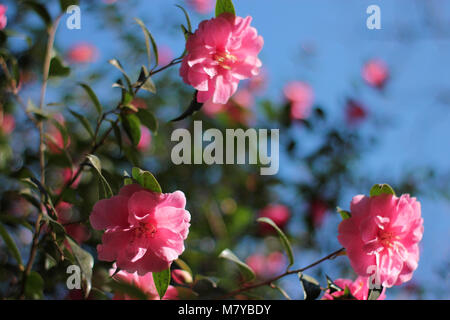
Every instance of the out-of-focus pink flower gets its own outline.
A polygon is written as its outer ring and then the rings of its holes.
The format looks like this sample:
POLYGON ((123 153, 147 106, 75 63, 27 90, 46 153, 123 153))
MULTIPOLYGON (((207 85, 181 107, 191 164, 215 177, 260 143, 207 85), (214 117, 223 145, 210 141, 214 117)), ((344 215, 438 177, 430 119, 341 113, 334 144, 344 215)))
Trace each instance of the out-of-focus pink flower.
POLYGON ((212 0, 187 0, 188 5, 190 6, 196 11, 201 14, 207 14, 211 12, 213 10, 214 6, 214 1, 212 0))
POLYGON ((267 85, 268 79, 268 77, 266 69, 262 68, 259 74, 249 79, 248 86, 248 90, 253 93, 260 93, 265 90, 267 85))
POLYGON ((179 269, 174 269, 176 270, 172 270, 172 279, 177 283, 183 285, 192 283, 193 281, 192 275, 187 271, 179 269))
POLYGON ((355 196, 351 203, 351 217, 340 222, 338 240, 346 249, 347 255, 353 268, 358 275, 368 277, 373 276, 375 284, 380 284, 384 287, 390 287, 401 284, 410 280, 414 271, 418 267, 419 253, 419 248, 418 244, 422 238, 423 232, 423 220, 421 216, 421 209, 420 202, 406 194, 399 197, 383 194, 376 196, 369 197, 362 195, 355 196))
POLYGON ((310 217, 314 227, 319 228, 322 224, 326 215, 327 210, 328 212, 328 207, 326 203, 325 202, 321 200, 315 199, 310 204, 309 213, 310 211, 310 217))
POLYGON ((65 202, 60 202, 55 208, 58 217, 57 221, 63 225, 65 230, 67 234, 73 238, 76 242, 80 244, 86 241, 90 238, 90 233, 88 229, 85 225, 73 221, 73 205, 69 203, 65 202))
POLYGON ((198 29, 188 39, 186 45, 188 53, 183 59, 180 72, 184 82, 194 87, 198 91, 197 102, 204 103, 211 99, 213 103, 226 104, 231 96, 237 91, 239 81, 258 75, 262 63, 257 57, 263 46, 263 38, 257 34, 256 29, 250 26, 252 17, 241 18, 225 13, 215 18, 201 22, 198 29))
POLYGON ((6 114, 0 111, 0 132, 1 132, 6 135, 8 135, 12 133, 15 127, 15 118, 10 114, 6 114))
POLYGON ((163 45, 158 47, 158 61, 160 66, 164 66, 170 63, 173 59, 173 52, 171 48, 165 45, 163 45))
POLYGON ((152 137, 150 131, 147 127, 143 126, 141 126, 141 135, 140 140, 137 146, 136 147, 138 150, 142 152, 148 150, 149 146, 150 148, 152 137))
POLYGON ((6 27, 7 23, 7 18, 6 14, 7 8, 6 6, 0 4, 0 30, 2 30, 6 27))
MULTIPOLYGON (((290 211, 286 206, 277 204, 271 204, 263 208, 259 213, 259 218, 266 217, 272 220, 280 229, 284 229, 288 222, 290 218, 290 211)), ((259 223, 261 233, 268 234, 276 232, 271 226, 265 223, 259 223)))
POLYGON ((372 59, 365 64, 362 69, 362 76, 365 81, 370 85, 377 88, 382 89, 389 77, 389 70, 387 64, 383 61, 379 59, 372 59))
MULTIPOLYGON (((338 287, 342 289, 342 291, 336 291, 330 294, 330 290, 327 290, 321 300, 332 300, 337 299, 343 296, 345 291, 346 286, 354 298, 358 300, 367 300, 368 298, 369 287, 368 284, 369 278, 359 276, 354 282, 349 279, 336 279, 334 282, 338 287)), ((386 297, 384 288, 377 300, 384 300, 386 297)))
MULTIPOLYGON (((76 172, 75 171, 73 168, 64 168, 62 171, 63 183, 65 184, 71 181, 73 177, 74 177, 76 172)), ((81 173, 70 186, 75 189, 79 185, 81 178, 81 173)))
MULTIPOLYGON (((151 272, 149 272, 144 275, 140 276, 136 273, 129 273, 122 270, 118 272, 112 277, 116 280, 124 282, 135 286, 140 289, 143 293, 147 295, 148 300, 160 300, 156 287, 154 283, 153 276, 151 272)), ((178 299, 178 293, 175 287, 170 285, 167 290, 162 300, 174 300, 178 299)), ((112 300, 132 300, 135 298, 129 296, 122 293, 115 293, 112 300)), ((113 275, 117 267, 114 264, 113 269, 110 270, 110 274, 113 275)))
MULTIPOLYGON (((51 153, 55 154, 59 154, 63 152, 64 148, 68 147, 70 144, 70 137, 68 137, 66 146, 64 143, 64 138, 60 131, 54 124, 50 123, 50 124, 47 130, 47 137, 46 142, 48 148, 51 153)), ((63 126, 65 125, 65 121, 64 117, 60 114, 56 114, 52 117, 63 126)))
POLYGON ((67 55, 69 60, 74 63, 87 63, 94 62, 98 57, 98 52, 97 48, 93 45, 88 43, 78 43, 70 48, 67 55))
POLYGON ((131 273, 137 272, 140 276, 150 272, 157 272, 167 269, 170 265, 184 250, 184 241, 187 237, 189 230, 190 213, 185 209, 186 199, 183 192, 179 191, 172 193, 160 194, 147 190, 136 184, 131 184, 123 187, 117 196, 101 200, 94 205, 90 218, 91 225, 94 229, 101 230, 106 229, 102 239, 102 244, 97 246, 98 258, 104 261, 116 261, 117 267, 131 273))
POLYGON ((347 102, 346 109, 346 116, 348 124, 353 125, 359 124, 360 123, 367 117, 367 113, 366 109, 362 104, 355 100, 351 99, 350 98, 347 102))
POLYGON ((311 111, 312 106, 314 101, 314 93, 312 87, 308 84, 304 82, 299 81, 295 81, 286 85, 284 89, 284 94, 286 98, 289 102, 291 106, 290 113, 292 119, 304 119, 308 117, 311 111))
POLYGON ((134 98, 136 99, 133 99, 131 103, 135 108, 140 109, 146 109, 147 107, 146 101, 144 99, 138 98, 134 98))
POLYGON ((258 278, 266 279, 276 275, 280 273, 286 265, 286 259, 284 255, 280 252, 272 252, 267 257, 261 254, 254 254, 250 256, 246 259, 246 263, 255 273, 258 278))

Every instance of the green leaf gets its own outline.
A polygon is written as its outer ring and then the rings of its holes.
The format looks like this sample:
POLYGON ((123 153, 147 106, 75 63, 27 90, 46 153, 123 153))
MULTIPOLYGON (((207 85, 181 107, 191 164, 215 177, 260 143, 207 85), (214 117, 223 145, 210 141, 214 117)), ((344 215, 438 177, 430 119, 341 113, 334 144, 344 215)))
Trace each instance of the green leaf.
POLYGON ((72 250, 72 253, 75 259, 81 270, 83 280, 85 297, 87 298, 91 289, 92 283, 91 285, 92 277, 92 269, 94 265, 94 260, 91 254, 86 251, 79 246, 73 239, 66 235, 66 239, 72 250))
POLYGON ((147 300, 148 298, 147 294, 145 293, 139 288, 132 284, 119 280, 111 280, 108 284, 108 285, 113 291, 114 292, 119 292, 126 295, 131 298, 134 299, 143 300, 147 300))
POLYGON ((65 77, 69 76, 71 71, 70 67, 69 67, 62 62, 62 61, 58 56, 54 56, 51 60, 50 64, 49 73, 49 77, 65 77))
POLYGON ((44 111, 35 106, 31 99, 29 99, 27 105, 27 109, 25 110, 29 113, 33 113, 35 116, 39 121, 46 120, 49 118, 49 115, 44 111))
POLYGON ((111 122, 111 124, 113 128, 115 137, 121 151, 122 147, 122 135, 121 131, 119 127, 115 122, 111 122))
POLYGON ((337 207, 337 211, 340 215, 343 221, 344 220, 349 219, 351 217, 351 213, 342 209, 339 207, 337 207))
POLYGON ((151 78, 147 69, 145 66, 142 66, 138 81, 135 85, 135 86, 143 89, 152 93, 156 93, 157 91, 156 86, 151 78))
POLYGON ((257 219, 257 222, 264 223, 266 223, 273 227, 277 232, 284 248, 288 257, 289 261, 289 263, 288 268, 293 265, 294 261, 294 257, 291 245, 287 237, 284 233, 270 218, 264 217, 262 218, 257 219))
POLYGON ((394 195, 395 197, 395 192, 391 186, 387 184, 376 184, 371 188, 370 192, 370 196, 377 196, 383 194, 387 194, 394 195))
POLYGON ((180 5, 175 5, 182 10, 185 16, 187 24, 187 31, 190 33, 192 33, 192 26, 188 12, 180 5))
POLYGON ((124 76, 127 82, 128 86, 130 92, 132 92, 132 86, 131 81, 129 77, 123 68, 120 62, 116 59, 112 59, 108 61, 108 62, 119 70, 124 76))
POLYGON ((185 262, 179 258, 178 258, 175 262, 181 269, 187 271, 192 277, 193 275, 192 271, 191 269, 186 262, 185 262))
POLYGON ((139 25, 143 31, 144 33, 147 51, 149 67, 150 69, 151 61, 151 51, 150 44, 152 48, 155 56, 155 67, 159 64, 159 60, 158 49, 155 41, 152 35, 141 20, 137 18, 135 18, 135 20, 139 25))
POLYGON ((69 140, 67 129, 59 122, 55 119, 52 119, 51 121, 53 125, 57 128, 63 138, 63 146, 66 147, 68 143, 68 138, 69 140))
POLYGON ((141 136, 141 123, 139 119, 136 115, 136 114, 131 113, 131 114, 122 113, 121 118, 122 125, 124 129, 131 141, 134 146, 138 146, 141 136))
POLYGON ((230 13, 234 15, 236 15, 235 9, 232 1, 230 0, 217 0, 215 9, 215 13, 216 17, 224 13, 230 13))
POLYGON ((89 134, 92 139, 94 139, 94 132, 87 118, 84 116, 74 111, 69 109, 69 111, 81 124, 86 130, 89 134))
POLYGON ((19 266, 23 265, 20 253, 15 243, 3 225, 3 224, 0 223, 0 235, 3 239, 6 245, 14 258, 17 262, 19 266))
POLYGON ((139 109, 137 116, 140 120, 143 125, 153 132, 156 133, 158 129, 158 122, 155 116, 151 111, 144 109, 139 109))
POLYGON ((229 249, 225 249, 219 254, 219 258, 223 258, 233 262, 237 264, 239 267, 245 279, 248 281, 254 280, 256 276, 253 270, 248 265, 243 262, 229 249))
POLYGON ((156 288, 160 298, 162 299, 163 298, 170 283, 171 277, 171 275, 170 268, 167 269, 160 272, 153 272, 153 278, 155 285, 156 288))
POLYGON ((86 92, 90 98, 94 105, 96 109, 98 114, 101 115, 102 113, 102 107, 95 93, 90 86, 84 83, 78 83, 86 92))
POLYGON ((40 274, 35 271, 31 271, 29 275, 27 276, 25 288, 25 295, 30 298, 35 299, 42 299, 43 297, 44 281, 41 276, 40 274))
POLYGON ((39 15, 47 27, 50 27, 52 23, 52 20, 50 15, 45 6, 39 3, 32 1, 24 1, 23 4, 29 7, 39 15))
POLYGON ((104 193, 102 197, 103 198, 109 198, 113 196, 113 193, 111 188, 105 177, 103 176, 102 171, 101 163, 98 157, 94 156, 96 155, 89 154, 88 156, 87 154, 87 158, 96 171, 99 179, 100 181, 100 186, 104 189, 102 189, 104 193))
POLYGON ((299 272, 298 276, 302 284, 304 293, 304 300, 314 300, 318 298, 321 292, 321 288, 319 282, 315 279, 312 277, 299 272))
POLYGON ((141 170, 140 168, 134 167, 132 169, 132 177, 143 187, 153 192, 159 193, 163 193, 161 187, 155 177, 148 171, 141 170))

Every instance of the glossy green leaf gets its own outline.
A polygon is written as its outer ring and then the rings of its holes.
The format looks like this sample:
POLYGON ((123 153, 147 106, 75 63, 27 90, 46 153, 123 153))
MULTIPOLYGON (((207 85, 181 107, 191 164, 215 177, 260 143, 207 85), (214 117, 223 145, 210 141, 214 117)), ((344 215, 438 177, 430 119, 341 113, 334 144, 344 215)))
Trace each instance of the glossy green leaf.
POLYGON ((41 276, 40 274, 35 271, 31 271, 29 275, 27 277, 25 287, 25 293, 26 297, 33 299, 42 299, 43 297, 44 281, 41 276))
POLYGON ((84 293, 86 298, 88 296, 92 286, 91 282, 92 280, 92 271, 94 264, 94 260, 91 254, 86 251, 79 246, 73 239, 66 235, 66 239, 72 251, 74 257, 81 270, 84 286, 84 293))
POLYGON ((131 114, 123 113, 122 114, 120 118, 121 118, 121 120, 123 128, 127 134, 131 141, 134 146, 138 146, 141 136, 141 123, 139 119, 136 114, 132 113, 131 114))
POLYGON ((158 293, 161 299, 163 298, 166 292, 169 285, 170 284, 171 276, 170 268, 167 269, 160 272, 153 272, 153 279, 158 293))
POLYGON ((135 21, 139 24, 144 33, 147 51, 149 67, 150 69, 151 63, 151 50, 152 48, 155 56, 155 65, 156 67, 159 63, 159 58, 158 49, 155 41, 152 35, 145 25, 140 19, 136 18, 135 17, 135 21))
POLYGON ((241 272, 246 280, 249 281, 253 280, 256 276, 253 270, 248 265, 243 262, 229 249, 224 249, 219 255, 220 258, 223 258, 233 262, 237 264, 241 271, 241 272))
POLYGON ((49 71, 49 77, 66 77, 70 75, 71 69, 66 65, 63 62, 58 56, 54 56, 51 60, 49 71))
POLYGON ((101 163, 98 157, 94 156, 96 155, 89 154, 88 156, 87 154, 87 158, 96 171, 98 177, 100 182, 100 187, 102 188, 103 194, 100 198, 109 198, 113 196, 113 193, 111 188, 105 177, 103 176, 102 171, 101 163))
POLYGON ((274 228, 278 234, 289 260, 289 263, 288 268, 293 265, 294 261, 294 257, 292 248, 290 242, 287 237, 284 233, 270 218, 264 217, 262 218, 257 219, 257 222, 263 223, 267 223, 268 224, 274 228))
POLYGON ((395 196, 395 192, 391 186, 387 184, 376 184, 371 188, 370 192, 370 196, 377 196, 383 194, 390 194, 395 196))
POLYGON ((96 109, 98 114, 101 115, 102 113, 102 107, 99 101, 97 96, 90 86, 84 83, 79 83, 79 84, 86 92, 90 98, 94 105, 96 109))
POLYGON ((86 117, 72 110, 69 110, 69 111, 81 124, 86 130, 92 139, 94 139, 94 132, 91 125, 86 117))
POLYGON ((148 171, 141 170, 140 168, 134 167, 132 169, 132 177, 144 188, 157 193, 162 193, 162 189, 155 177, 148 171))
POLYGON ((339 207, 337 207, 337 211, 340 215, 343 221, 344 220, 349 219, 351 217, 351 213, 342 209, 339 207))
POLYGON ((22 261, 20 253, 14 241, 7 231, 4 226, 0 222, 0 236, 3 238, 4 242, 14 258, 17 262, 19 266, 22 266, 22 261))
POLYGON ((158 122, 154 114, 150 111, 146 109, 140 109, 137 114, 137 117, 140 119, 141 123, 154 133, 156 133, 158 129, 158 122))
POLYGON ((230 13, 234 15, 236 15, 236 12, 232 1, 230 0, 217 0, 216 2, 215 13, 216 17, 224 13, 230 13))

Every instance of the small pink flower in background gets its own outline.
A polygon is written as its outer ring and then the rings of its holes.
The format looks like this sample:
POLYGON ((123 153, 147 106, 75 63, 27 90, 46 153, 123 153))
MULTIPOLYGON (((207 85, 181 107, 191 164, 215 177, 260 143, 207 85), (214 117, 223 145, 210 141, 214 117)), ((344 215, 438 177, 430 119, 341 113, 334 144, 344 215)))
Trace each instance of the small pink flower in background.
POLYGON ((245 89, 241 89, 225 104, 219 104, 213 103, 211 99, 205 103, 202 108, 206 115, 212 117, 221 112, 226 112, 230 119, 237 123, 248 124, 250 120, 251 116, 250 109, 254 103, 254 99, 252 94, 249 90, 245 89))
POLYGON ((63 225, 68 235, 72 237, 76 242, 80 244, 86 241, 90 238, 90 233, 87 227, 85 225, 72 221, 74 220, 73 215, 73 205, 69 203, 65 202, 60 202, 55 208, 58 217, 57 221, 63 225))
POLYGON ((351 217, 340 222, 338 239, 346 251, 352 267, 358 275, 367 277, 376 275, 375 279, 384 287, 391 287, 409 281, 418 265, 419 255, 419 244, 423 234, 423 220, 421 216, 421 209, 420 202, 406 194, 399 197, 384 194, 370 197, 362 195, 355 196, 351 203, 351 217))
POLYGON ((67 55, 68 59, 73 63, 87 63, 94 62, 98 57, 98 52, 97 48, 93 45, 88 43, 78 43, 70 48, 67 55))
POLYGON ((285 86, 284 91, 285 98, 289 101, 291 109, 290 110, 290 114, 292 119, 303 119, 307 118, 310 114, 312 106, 314 102, 314 93, 312 88, 308 83, 297 81, 295 81, 290 83, 285 86))
MULTIPOLYGON (((54 124, 50 123, 47 130, 47 134, 46 143, 48 148, 50 152, 54 154, 58 154, 62 153, 64 149, 70 145, 70 137, 68 137, 67 141, 67 145, 64 145, 64 138, 60 131, 59 130, 54 124)), ((52 117, 63 126, 65 125, 65 121, 64 117, 60 114, 56 114, 52 117)))
POLYGON ((150 272, 157 272, 167 269, 171 264, 184 250, 184 241, 187 237, 189 230, 190 213, 185 210, 186 199, 182 191, 172 193, 160 194, 149 191, 136 184, 132 184, 123 187, 117 196, 99 201, 94 205, 90 218, 91 226, 97 230, 106 230, 102 238, 102 244, 97 246, 98 258, 104 261, 116 261, 118 268, 131 273, 137 272, 140 276, 150 272))
POLYGON ((170 63, 173 59, 173 52, 171 48, 165 45, 163 45, 158 47, 158 61, 160 66, 164 66, 170 63))
POLYGON ((367 116, 367 112, 365 107, 362 104, 355 100, 351 99, 350 98, 347 102, 346 109, 346 116, 348 124, 352 125, 356 125, 360 123, 364 120, 365 120, 367 116))
POLYGON ((211 99, 213 103, 226 104, 231 96, 237 91, 239 81, 258 75, 262 63, 257 57, 263 46, 263 38, 257 34, 256 29, 250 26, 252 17, 243 18, 234 16, 230 14, 223 14, 215 18, 201 22, 195 33, 188 38, 186 45, 188 53, 184 58, 180 70, 180 74, 184 82, 192 86, 198 91, 197 102, 204 103, 211 99))
POLYGON ((259 254, 254 254, 250 256, 246 259, 246 263, 255 273, 257 277, 262 279, 269 278, 273 276, 278 275, 286 266, 286 259, 284 255, 280 252, 274 252, 266 256, 259 254))
POLYGON ((260 93, 265 90, 267 86, 268 78, 267 72, 265 69, 261 69, 259 74, 253 77, 248 80, 248 90, 253 93, 260 93))
POLYGON ((0 132, 6 135, 8 135, 12 133, 15 127, 15 120, 14 116, 10 114, 6 114, 0 111, 0 132))
POLYGON ((140 98, 136 98, 132 100, 131 104, 138 109, 145 109, 147 108, 147 104, 145 100, 140 98))
MULTIPOLYGON (((64 168, 62 171, 62 175, 64 185, 65 184, 71 181, 73 177, 74 177, 76 172, 75 171, 73 168, 64 168)), ((71 185, 71 188, 77 188, 80 182, 81 178, 81 174, 80 174, 71 185)))
MULTIPOLYGON (((259 212, 259 218, 266 217, 272 220, 280 229, 284 229, 288 222, 290 218, 290 213, 289 208, 283 205, 274 204, 270 204, 264 208, 259 212)), ((260 223, 259 226, 261 233, 266 234, 270 234, 276 232, 271 226, 265 223, 260 223)))
POLYGON ((365 81, 370 85, 379 89, 383 88, 386 82, 389 77, 389 70, 387 64, 383 61, 379 59, 372 59, 366 63, 363 67, 362 72, 362 76, 365 81))
MULTIPOLYGON (((343 291, 336 291, 330 294, 330 290, 327 290, 321 300, 334 300, 335 298, 339 298, 343 296, 345 288, 347 287, 354 298, 358 300, 368 300, 368 294, 369 288, 368 284, 369 278, 359 276, 354 282, 349 279, 337 279, 333 281, 339 288, 343 289, 343 291)), ((384 300, 386 297, 384 288, 383 291, 377 299, 378 300, 384 300)))
POLYGON ((172 270, 172 279, 177 283, 183 285, 192 283, 193 281, 192 275, 187 271, 179 269, 174 269, 176 270, 172 270))
POLYGON ((315 228, 319 228, 322 225, 328 210, 328 206, 324 201, 317 199, 310 202, 309 212, 312 223, 315 228))
MULTIPOLYGON (((148 300, 160 300, 156 287, 154 283, 153 276, 151 272, 149 272, 144 275, 140 276, 136 273, 129 273, 122 270, 118 272, 112 277, 116 280, 124 282, 135 286, 148 296, 148 300)), ((170 285, 167 290, 162 300, 174 300, 178 298, 178 293, 175 287, 170 285)), ((133 297, 130 297, 121 293, 115 293, 112 300, 133 300, 133 297)), ((116 269, 116 265, 114 263, 113 269, 110 270, 110 274, 113 275, 116 269)))
POLYGON ((152 138, 150 130, 146 127, 145 126, 141 126, 141 135, 140 140, 137 146, 135 147, 140 151, 142 152, 147 151, 151 144, 152 138))
POLYGON ((187 0, 188 5, 190 6, 196 11, 201 14, 207 14, 211 12, 212 12, 215 2, 214 0, 187 0))
POLYGON ((7 8, 6 6, 0 4, 0 30, 2 30, 6 27, 7 23, 7 18, 6 14, 7 8))

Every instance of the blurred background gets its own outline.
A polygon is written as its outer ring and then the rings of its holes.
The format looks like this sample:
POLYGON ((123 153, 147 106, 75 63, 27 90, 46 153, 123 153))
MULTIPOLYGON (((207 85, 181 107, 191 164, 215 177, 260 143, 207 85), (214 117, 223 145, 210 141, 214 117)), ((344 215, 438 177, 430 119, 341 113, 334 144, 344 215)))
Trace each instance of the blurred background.
MULTIPOLYGON (((259 57, 263 63, 263 72, 255 79, 241 83, 238 91, 227 107, 206 103, 200 112, 180 122, 169 122, 188 108, 194 89, 183 84, 176 65, 154 76, 157 94, 140 91, 133 104, 154 113, 160 125, 156 133, 143 127, 139 146, 133 147, 123 131, 110 136, 98 151, 107 178, 116 193, 122 185, 123 172, 135 165, 153 172, 165 192, 180 190, 186 193, 188 210, 192 213, 192 224, 183 258, 195 273, 218 283, 219 289, 207 281, 198 281, 195 290, 201 297, 211 298, 236 287, 240 280, 237 271, 216 256, 225 248, 230 248, 262 278, 281 273, 288 260, 278 253, 283 251, 278 239, 255 223, 257 216, 267 215, 279 221, 295 248, 295 268, 304 266, 341 247, 336 238, 340 217, 335 208, 349 209, 351 198, 357 194, 367 194, 374 183, 389 183, 398 194, 409 193, 421 201, 424 229, 419 266, 410 282, 388 290, 386 299, 449 299, 450 229, 450 142, 448 137, 450 125, 450 3, 442 0, 352 1, 236 0, 235 5, 238 16, 253 16, 252 24, 264 38, 264 47, 259 57), (192 129, 193 120, 203 120, 203 128, 280 128, 280 172, 274 176, 259 176, 259 167, 244 165, 173 165, 170 159, 172 130, 179 127, 192 129), (370 30, 366 27, 367 7, 375 3, 381 8, 381 30, 370 30)), ((179 24, 186 24, 183 12, 174 5, 182 5, 189 13, 194 31, 200 21, 214 16, 213 7, 197 7, 188 1, 157 0, 147 1, 128 0, 106 1, 81 1, 81 29, 70 30, 65 26, 68 16, 64 14, 56 34, 53 72, 48 86, 46 110, 67 127, 71 142, 64 152, 48 149, 47 170, 48 190, 56 199, 71 170, 89 148, 90 136, 69 109, 83 115, 94 125, 95 110, 78 82, 87 82, 97 94, 105 110, 113 110, 120 98, 120 90, 111 86, 122 76, 107 60, 118 59, 128 74, 135 80, 146 59, 144 36, 133 18, 138 17, 145 23, 157 42, 161 67, 183 54, 185 40, 179 24)), ((3 71, 1 81, 2 125, 0 129, 0 219, 12 236, 26 262, 32 235, 23 222, 32 222, 37 211, 24 199, 21 178, 39 174, 39 161, 37 157, 38 134, 12 94, 8 91, 3 71)), ((20 1, 0 1, 7 6, 8 25, 1 33, 1 50, 9 67, 16 59, 21 79, 18 94, 25 103, 39 101, 42 64, 46 41, 45 28, 41 18, 20 1)), ((87 168, 74 188, 64 192, 58 212, 68 212, 69 220, 76 223, 79 243, 94 256, 101 234, 89 227, 88 216, 99 194, 93 176, 87 168)), ((48 263, 56 260, 50 239, 43 238, 41 245, 49 250, 40 253, 35 266, 44 279, 43 298, 64 298, 68 294, 65 285, 65 262, 48 263)), ((340 257, 312 269, 308 273, 326 285, 325 274, 332 278, 356 278, 346 257, 340 257)), ((17 270, 0 239, 0 296, 8 296, 17 282, 17 270)), ((293 300, 304 297, 300 284, 294 274, 280 281, 280 285, 293 300)), ((101 285, 110 264, 95 260, 93 286, 109 295, 101 285)), ((256 296, 280 300, 284 296, 270 288, 263 288, 252 293, 256 296)), ((61 12, 59 1, 44 1, 45 6, 53 18, 61 12)), ((49 126, 48 131, 58 145, 59 133, 49 126)), ((99 131, 107 131, 106 122, 99 131)))

